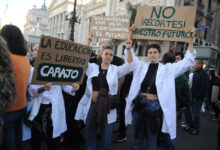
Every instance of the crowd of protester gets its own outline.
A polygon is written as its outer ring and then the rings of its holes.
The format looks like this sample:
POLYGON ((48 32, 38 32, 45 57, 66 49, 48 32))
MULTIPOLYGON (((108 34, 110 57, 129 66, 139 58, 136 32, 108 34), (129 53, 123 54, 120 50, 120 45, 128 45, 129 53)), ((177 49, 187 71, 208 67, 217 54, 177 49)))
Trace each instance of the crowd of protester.
MULTIPOLYGON (((156 44, 149 45, 146 53, 149 61, 143 61, 138 58, 133 50, 132 35, 135 28, 133 25, 130 29, 130 35, 126 42, 126 46, 124 59, 113 55, 113 46, 111 41, 104 41, 101 45, 100 51, 98 55, 92 55, 89 61, 84 80, 82 84, 72 83, 69 85, 53 85, 53 83, 45 83, 45 85, 35 85, 31 84, 32 77, 39 48, 37 43, 31 51, 27 44, 19 28, 13 25, 5 25, 0 32, 0 147, 4 150, 22 150, 22 141, 30 140, 31 150, 40 150, 46 148, 49 150, 55 150, 60 148, 62 144, 71 146, 77 148, 85 145, 85 150, 97 150, 95 149, 107 150, 111 150, 112 136, 113 134, 117 135, 113 142, 120 143, 127 140, 127 125, 133 124, 134 130, 134 139, 132 149, 137 150, 147 149, 154 150, 161 146, 164 150, 173 150, 177 126, 179 118, 182 122, 181 126, 191 135, 199 135, 200 117, 201 108, 211 112, 213 120, 218 120, 219 115, 220 85, 220 74, 216 73, 212 70, 207 70, 203 69, 203 60, 196 59, 196 51, 191 40, 188 44, 188 49, 185 55, 180 52, 175 53, 171 52, 165 53, 162 57, 160 45, 156 44), (96 145, 96 139, 101 139, 101 145, 96 145), (119 123, 119 127, 114 129, 117 120, 119 123), (82 128, 85 128, 85 134, 80 133, 82 128)), ((87 38, 87 45, 91 45, 92 37, 90 33, 87 38)), ((192 35, 195 35, 195 29, 192 29, 192 35)), ((220 135, 220 129, 218 129, 218 138, 220 135)))

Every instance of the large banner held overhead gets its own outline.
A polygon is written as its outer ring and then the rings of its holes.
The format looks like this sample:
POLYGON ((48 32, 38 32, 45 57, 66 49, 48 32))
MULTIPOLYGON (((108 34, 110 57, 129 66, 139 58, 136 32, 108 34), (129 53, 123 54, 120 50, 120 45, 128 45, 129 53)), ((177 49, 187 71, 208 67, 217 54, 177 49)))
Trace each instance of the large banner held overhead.
POLYGON ((134 32, 133 37, 135 39, 143 39, 158 40, 175 41, 188 42, 191 40, 192 36, 190 32, 190 31, 194 26, 196 11, 196 7, 192 6, 177 7, 167 6, 139 6, 135 20, 135 26, 136 28, 134 32))
POLYGON ((102 38, 117 39, 124 40, 128 37, 129 33, 129 20, 128 18, 120 17, 102 16, 92 16, 91 21, 90 28, 91 34, 92 32, 93 37, 102 38))
POLYGON ((79 83, 80 85, 83 81, 84 76, 87 68, 90 55, 92 51, 90 47, 70 41, 60 39, 48 36, 46 36, 42 35, 41 38, 39 46, 38 56, 35 62, 35 65, 34 72, 31 84, 43 84, 51 82, 55 85, 69 85, 75 82, 79 83))

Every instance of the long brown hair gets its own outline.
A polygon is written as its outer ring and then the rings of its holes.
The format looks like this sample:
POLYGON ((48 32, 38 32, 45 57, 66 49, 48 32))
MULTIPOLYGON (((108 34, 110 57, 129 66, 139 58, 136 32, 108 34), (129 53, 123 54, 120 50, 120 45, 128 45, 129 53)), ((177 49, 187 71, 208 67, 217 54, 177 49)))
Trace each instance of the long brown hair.
POLYGON ((16 89, 14 80, 13 67, 11 59, 9 50, 8 49, 7 45, 4 39, 0 36, 0 81, 1 85, 0 90, 0 94, 3 99, 8 100, 15 101, 16 99, 16 89))

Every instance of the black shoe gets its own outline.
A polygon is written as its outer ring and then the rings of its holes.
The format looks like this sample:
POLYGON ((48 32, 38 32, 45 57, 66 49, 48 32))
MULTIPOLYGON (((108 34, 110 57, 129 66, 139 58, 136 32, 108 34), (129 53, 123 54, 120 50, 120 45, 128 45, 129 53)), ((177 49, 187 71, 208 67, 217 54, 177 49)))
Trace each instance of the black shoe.
POLYGON ((190 134, 191 135, 196 135, 200 132, 196 129, 195 129, 191 131, 190 134))
POLYGON ((191 128, 191 126, 187 125, 184 129, 185 131, 189 131, 191 128))
POLYGON ((125 135, 118 135, 114 141, 114 142, 119 143, 121 143, 127 140, 127 136, 125 135))
POLYGON ((116 135, 121 133, 121 129, 120 128, 116 129, 114 132, 113 130, 113 134, 117 134, 116 135))

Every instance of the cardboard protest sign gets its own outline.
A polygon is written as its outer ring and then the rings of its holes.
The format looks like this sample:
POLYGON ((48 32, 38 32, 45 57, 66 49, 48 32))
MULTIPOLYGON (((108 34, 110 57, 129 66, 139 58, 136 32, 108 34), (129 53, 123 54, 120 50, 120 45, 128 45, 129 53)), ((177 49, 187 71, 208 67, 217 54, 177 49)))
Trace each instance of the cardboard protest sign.
POLYGON ((190 31, 194 26, 196 11, 196 7, 190 6, 179 7, 165 6, 139 6, 135 20, 135 26, 136 28, 134 32, 133 37, 135 39, 144 39, 157 40, 178 41, 186 42, 190 41, 192 37, 190 31))
POLYGON ((90 28, 91 34, 92 32, 93 37, 101 38, 118 39, 124 40, 128 37, 129 33, 129 19, 127 18, 118 17, 102 16, 92 16, 91 21, 90 28))
POLYGON ((43 35, 41 38, 39 46, 38 56, 35 62, 35 65, 34 72, 31 84, 43 84, 51 82, 55 85, 69 85, 75 82, 79 83, 80 85, 83 81, 84 76, 87 68, 90 55, 92 51, 90 47, 70 41, 68 41, 43 35))

